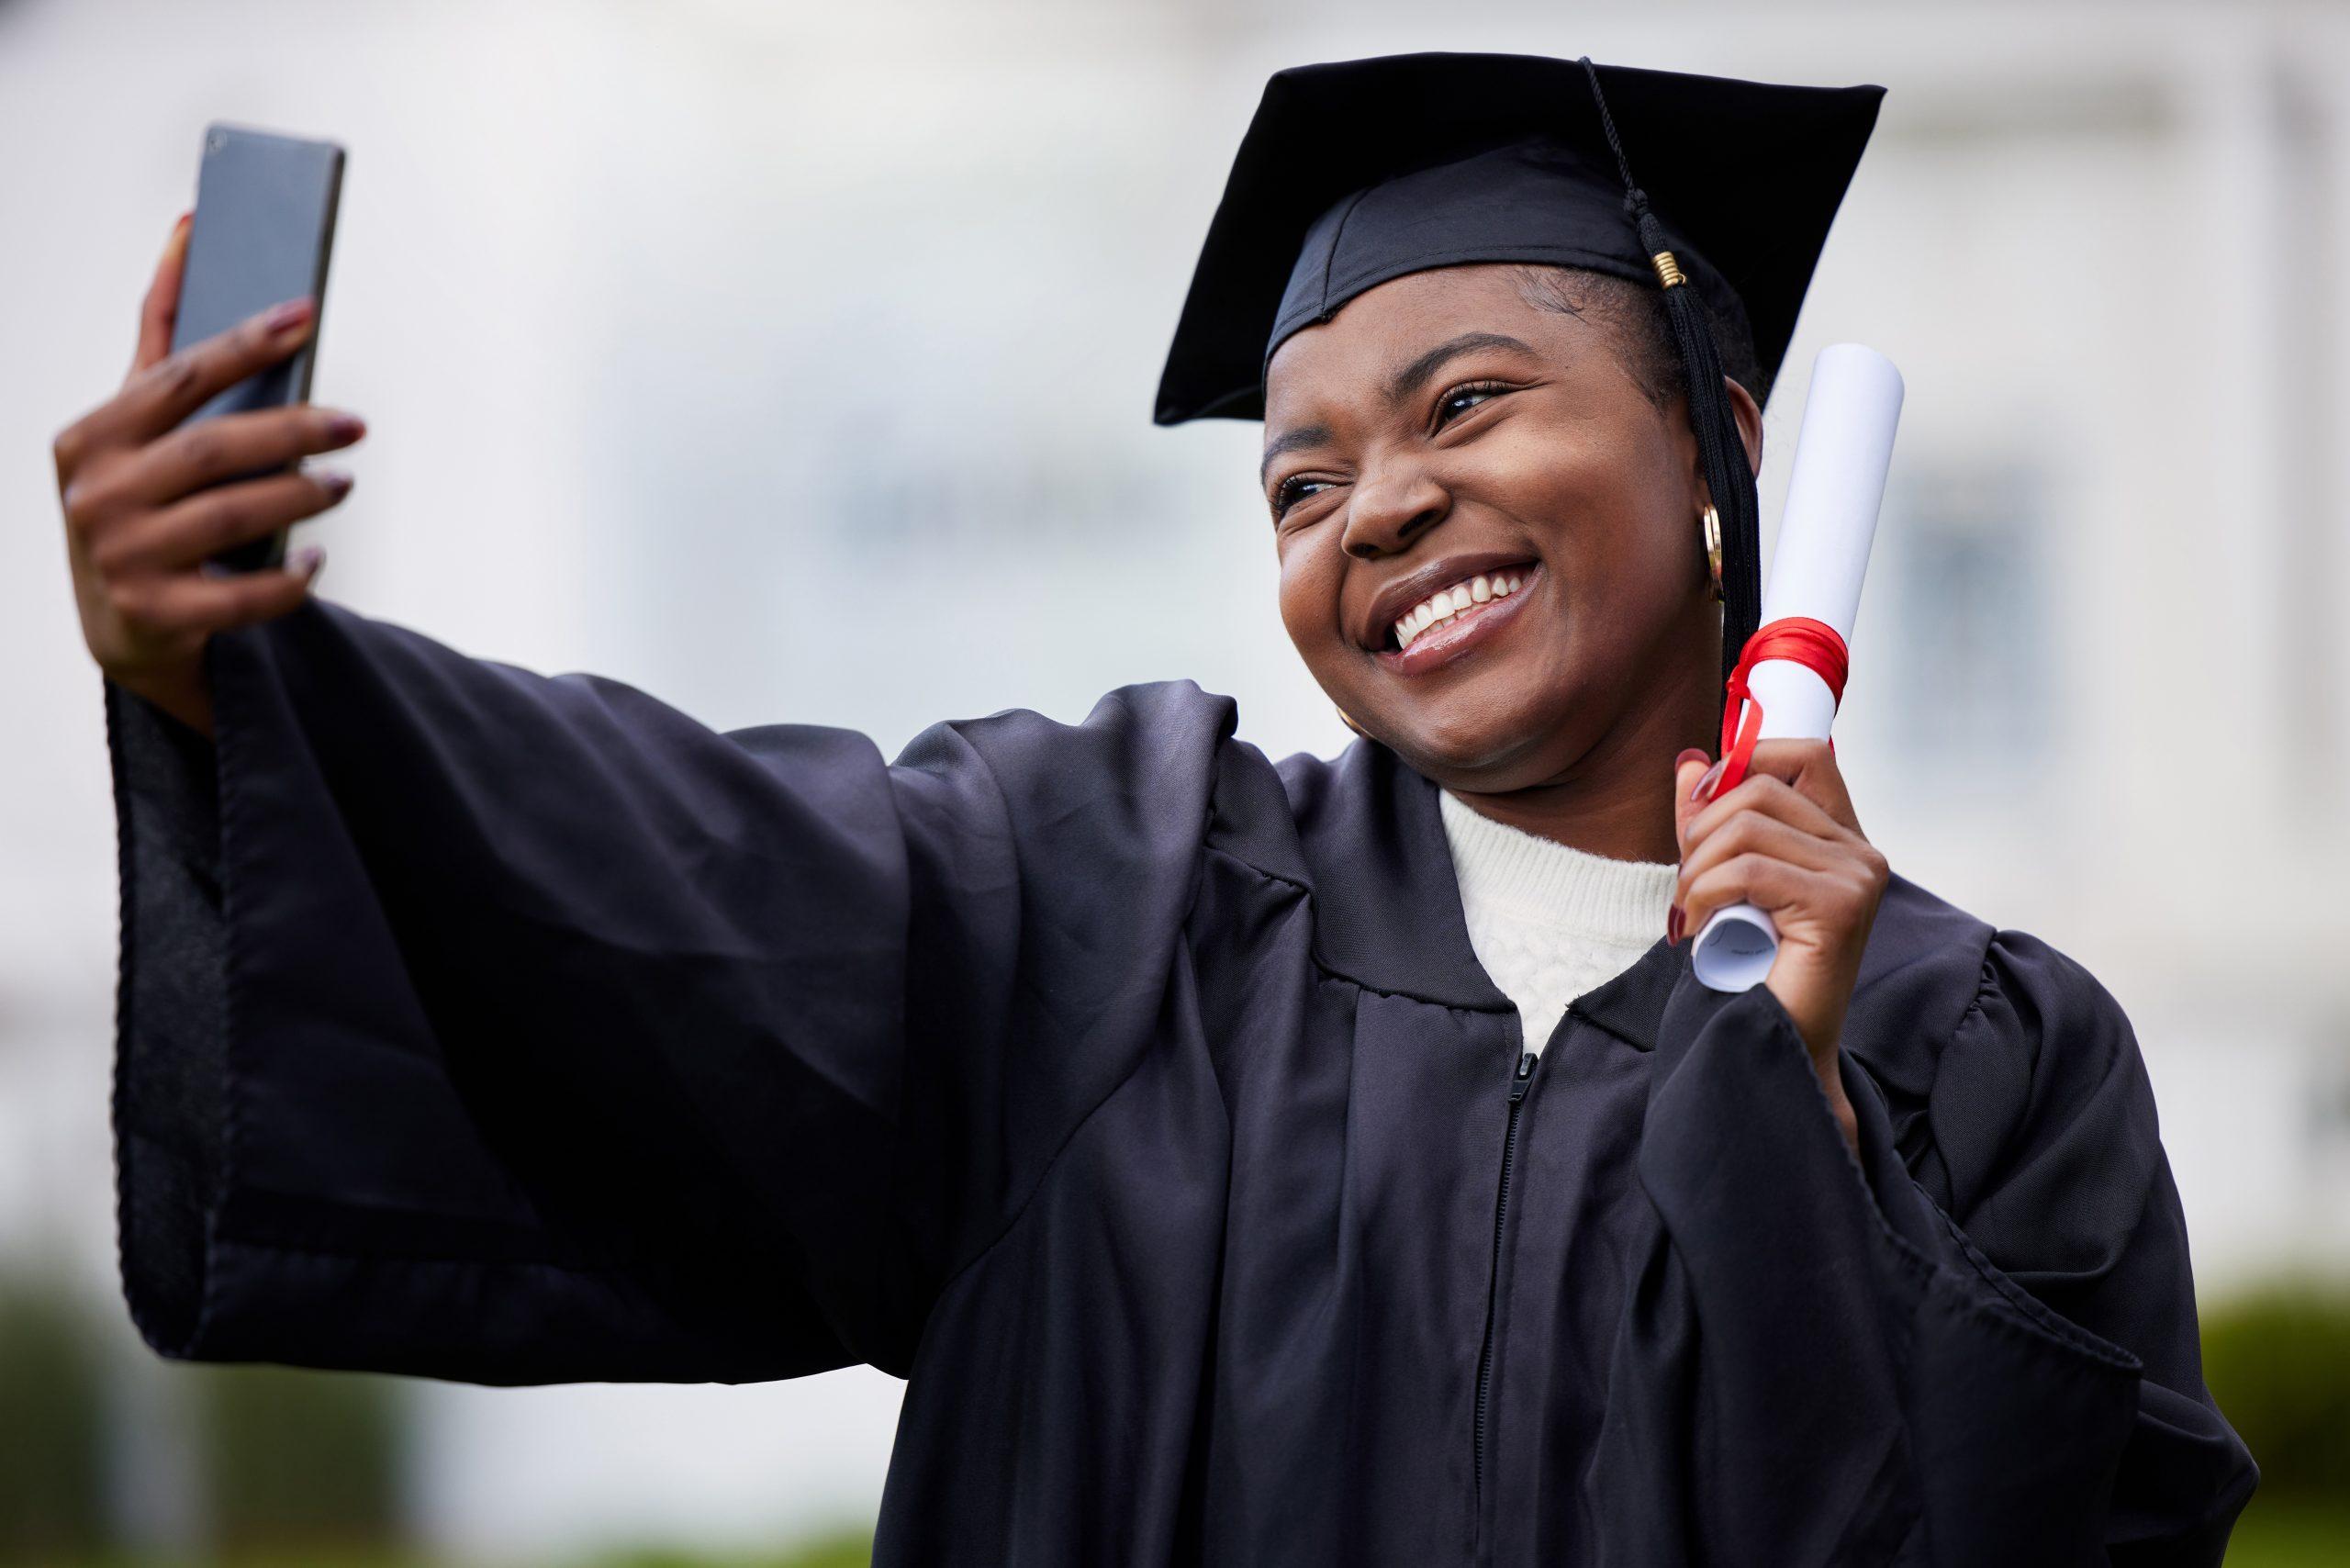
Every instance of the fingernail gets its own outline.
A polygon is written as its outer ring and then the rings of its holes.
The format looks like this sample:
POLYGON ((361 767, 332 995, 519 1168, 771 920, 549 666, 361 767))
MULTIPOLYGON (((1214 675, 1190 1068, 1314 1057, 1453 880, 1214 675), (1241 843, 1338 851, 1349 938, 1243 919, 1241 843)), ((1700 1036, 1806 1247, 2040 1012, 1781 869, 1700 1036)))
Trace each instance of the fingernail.
POLYGON ((326 432, 329 438, 337 442, 348 442, 355 441, 365 433, 364 420, 351 412, 338 411, 330 416, 326 424, 326 432))
POLYGON ((331 495, 339 498, 352 489, 354 480, 352 474, 339 469, 323 468, 311 470, 311 477, 331 495))
POLYGON ((1669 911, 1666 934, 1669 946, 1678 946, 1684 933, 1684 913, 1682 907, 1676 903, 1669 911))
POLYGON ((1709 753, 1701 748, 1691 747, 1683 749, 1674 758, 1673 770, 1676 776, 1681 767, 1692 761, 1703 761, 1708 758, 1709 753))
POLYGON ((289 568, 295 572, 314 580, 322 568, 324 554, 323 547, 316 544, 306 544, 291 552, 288 560, 289 568))
POLYGON ((308 297, 283 302, 271 310, 264 322, 266 330, 273 334, 285 332, 308 320, 311 312, 311 303, 308 297))
POLYGON ((1701 778, 1694 788, 1689 798, 1693 801, 1705 801, 1710 798, 1711 793, 1723 773, 1727 757, 1715 762, 1701 778))
POLYGON ((193 211, 184 212, 176 220, 168 236, 163 254, 166 260, 174 258, 184 251, 193 215, 193 211))

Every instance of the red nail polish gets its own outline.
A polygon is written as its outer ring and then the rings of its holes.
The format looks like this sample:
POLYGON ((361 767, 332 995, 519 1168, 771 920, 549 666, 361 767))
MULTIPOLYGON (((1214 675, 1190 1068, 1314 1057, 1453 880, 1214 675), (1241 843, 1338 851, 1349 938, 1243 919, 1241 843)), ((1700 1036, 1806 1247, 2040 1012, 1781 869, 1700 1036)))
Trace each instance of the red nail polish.
POLYGON ((1684 913, 1681 905, 1675 904, 1669 911, 1666 934, 1669 946, 1678 946, 1684 934, 1684 913))

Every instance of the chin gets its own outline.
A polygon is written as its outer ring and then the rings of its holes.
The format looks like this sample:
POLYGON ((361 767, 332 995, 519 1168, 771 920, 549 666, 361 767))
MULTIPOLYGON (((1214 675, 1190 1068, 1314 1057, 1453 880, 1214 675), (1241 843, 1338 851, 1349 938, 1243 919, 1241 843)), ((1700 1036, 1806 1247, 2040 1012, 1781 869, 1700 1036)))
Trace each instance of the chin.
POLYGON ((1550 763, 1564 726, 1559 714, 1519 708, 1509 711, 1468 711, 1397 726, 1388 745, 1417 770, 1441 783, 1483 793, 1523 788, 1538 783, 1557 770, 1550 763))

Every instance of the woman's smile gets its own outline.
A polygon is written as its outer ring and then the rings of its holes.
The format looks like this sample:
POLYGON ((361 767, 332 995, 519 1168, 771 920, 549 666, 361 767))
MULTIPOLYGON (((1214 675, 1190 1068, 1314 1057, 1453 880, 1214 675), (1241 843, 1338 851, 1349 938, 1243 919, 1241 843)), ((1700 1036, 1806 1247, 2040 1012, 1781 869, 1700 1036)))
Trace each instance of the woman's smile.
POLYGON ((1387 647, 1375 654, 1381 666, 1400 676, 1420 676, 1447 665, 1498 636, 1518 619, 1523 607, 1543 579, 1540 565, 1531 563, 1470 575, 1422 599, 1389 628, 1387 647))

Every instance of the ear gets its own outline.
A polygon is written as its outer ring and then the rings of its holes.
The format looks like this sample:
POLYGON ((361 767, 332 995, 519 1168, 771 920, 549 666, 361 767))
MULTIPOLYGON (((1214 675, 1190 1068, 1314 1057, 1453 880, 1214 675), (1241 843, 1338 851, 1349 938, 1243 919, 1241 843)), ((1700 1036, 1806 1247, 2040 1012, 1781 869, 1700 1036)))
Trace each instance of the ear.
POLYGON ((1761 409, 1748 390, 1734 379, 1725 375, 1725 388, 1730 402, 1734 420, 1746 450, 1751 470, 1759 475, 1762 458, 1762 418, 1761 409))
MULTIPOLYGON (((1724 375, 1724 386, 1751 472, 1759 475, 1762 455, 1762 412, 1751 394, 1733 378, 1724 375)), ((1697 444, 1684 420, 1682 431, 1690 457, 1691 469, 1702 498, 1706 492, 1706 484, 1697 457, 1697 444)))

